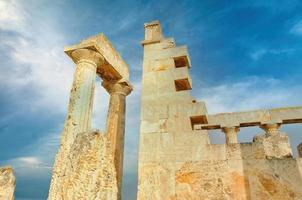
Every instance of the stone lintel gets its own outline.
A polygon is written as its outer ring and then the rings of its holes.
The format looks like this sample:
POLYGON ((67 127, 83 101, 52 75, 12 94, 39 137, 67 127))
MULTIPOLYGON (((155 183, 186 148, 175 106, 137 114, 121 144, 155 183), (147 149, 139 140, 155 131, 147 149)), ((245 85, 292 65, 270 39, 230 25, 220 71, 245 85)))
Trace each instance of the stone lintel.
POLYGON ((109 41, 105 36, 103 33, 96 35, 82 41, 78 44, 70 46, 64 48, 64 51, 75 63, 77 59, 72 56, 72 52, 73 52, 78 49, 88 49, 97 52, 103 56, 104 60, 104 62, 97 68, 97 72, 103 79, 110 80, 118 80, 122 79, 126 81, 129 81, 129 70, 127 65, 109 41))
POLYGON ((207 120, 208 124, 201 124, 201 128, 207 130, 216 129, 220 129, 221 127, 230 126, 230 127, 235 126, 243 127, 258 126, 262 126, 266 124, 283 124, 302 123, 302 107, 286 107, 284 108, 280 108, 264 110, 258 110, 245 112, 223 113, 216 114, 212 115, 207 115, 205 116, 207 120))

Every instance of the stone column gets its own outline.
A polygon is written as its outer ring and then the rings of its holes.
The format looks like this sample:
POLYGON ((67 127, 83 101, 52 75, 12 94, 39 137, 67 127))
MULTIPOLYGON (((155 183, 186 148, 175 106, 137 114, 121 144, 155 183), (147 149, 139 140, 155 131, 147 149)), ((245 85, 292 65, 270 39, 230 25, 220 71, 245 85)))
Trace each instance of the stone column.
POLYGON ((280 124, 278 123, 273 123, 269 124, 263 124, 259 127, 262 129, 266 132, 266 134, 270 136, 275 135, 277 135, 279 132, 280 124))
POLYGON ((106 134, 111 143, 117 175, 118 191, 118 199, 121 199, 122 177, 123 177, 123 166, 124 144, 125 120, 125 111, 126 97, 132 90, 131 86, 123 83, 112 83, 104 81, 102 84, 107 91, 110 95, 109 111, 107 117, 107 127, 106 134))
POLYGON ((223 127, 222 130, 225 134, 226 140, 226 144, 231 144, 238 143, 237 135, 240 129, 238 128, 240 127, 223 127))
POLYGON ((76 68, 71 92, 70 99, 68 114, 68 119, 70 119, 73 126, 73 139, 75 138, 77 133, 85 132, 91 129, 91 123, 92 113, 94 94, 95 85, 96 73, 97 66, 101 65, 104 61, 104 58, 98 52, 88 49, 75 49, 71 54, 72 59, 76 64, 76 68))

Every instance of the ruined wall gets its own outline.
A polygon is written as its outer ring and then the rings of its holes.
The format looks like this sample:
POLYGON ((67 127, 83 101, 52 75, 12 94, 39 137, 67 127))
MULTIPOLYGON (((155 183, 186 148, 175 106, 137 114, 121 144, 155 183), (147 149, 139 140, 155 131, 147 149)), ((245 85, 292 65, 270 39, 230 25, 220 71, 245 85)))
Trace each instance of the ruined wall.
POLYGON ((72 146, 68 156, 66 156, 62 161, 55 163, 62 168, 55 167, 53 172, 52 183, 49 193, 48 200, 71 199, 92 199, 113 200, 117 199, 117 190, 116 173, 113 160, 112 150, 109 142, 105 136, 96 131, 90 131, 82 134, 78 134, 72 146))
POLYGON ((14 192, 16 184, 16 182, 12 167, 1 167, 0 170, 0 199, 3 200, 14 200, 14 192))
POLYGON ((173 39, 163 37, 159 22, 152 22, 145 25, 145 39, 142 43, 144 47, 144 54, 142 88, 141 124, 140 129, 138 200, 178 200, 188 199, 195 200, 208 199, 212 200, 231 199, 283 199, 302 199, 301 159, 297 160, 292 158, 287 136, 284 132, 274 136, 263 134, 256 136, 253 143, 215 145, 211 145, 209 141, 208 132, 204 130, 194 130, 192 122, 205 120, 193 117, 207 114, 204 102, 198 102, 190 96, 191 80, 189 75, 190 61, 186 46, 177 47, 173 39))

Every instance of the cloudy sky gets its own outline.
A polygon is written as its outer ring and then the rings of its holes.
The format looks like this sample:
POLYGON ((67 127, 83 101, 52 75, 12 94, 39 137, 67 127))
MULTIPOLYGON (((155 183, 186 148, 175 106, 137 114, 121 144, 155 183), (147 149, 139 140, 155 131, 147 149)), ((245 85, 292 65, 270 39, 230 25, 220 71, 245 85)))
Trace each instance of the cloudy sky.
MULTIPOLYGON (((67 105, 74 69, 74 65, 63 52, 64 46, 74 44, 87 37, 103 31, 129 65, 131 74, 131 80, 135 88, 133 93, 127 99, 127 111, 124 192, 124 200, 134 200, 136 195, 136 176, 139 129, 139 111, 142 65, 142 49, 140 42, 144 36, 143 23, 158 19, 161 22, 165 36, 174 37, 178 45, 184 44, 188 45, 192 63, 191 74, 193 81, 192 95, 197 99, 206 101, 210 113, 288 106, 302 105, 302 13, 302 3, 298 0, 261 1, 263 0, 233 2, 212 0, 190 1, 129 0, 125 1, 113 0, 51 0, 0 0, 0 165, 13 165, 17 177, 16 200, 46 200, 54 157, 58 149, 59 140, 67 110, 67 105)), ((98 79, 94 112, 94 127, 104 130, 108 101, 108 96, 101 86, 98 79)), ((302 142, 301 125, 290 125, 282 128, 289 134, 294 152, 298 143, 302 142)), ((246 142, 251 141, 253 136, 261 131, 255 128, 239 132, 239 139, 246 142)), ((213 133, 213 143, 223 143, 223 133, 213 133)))

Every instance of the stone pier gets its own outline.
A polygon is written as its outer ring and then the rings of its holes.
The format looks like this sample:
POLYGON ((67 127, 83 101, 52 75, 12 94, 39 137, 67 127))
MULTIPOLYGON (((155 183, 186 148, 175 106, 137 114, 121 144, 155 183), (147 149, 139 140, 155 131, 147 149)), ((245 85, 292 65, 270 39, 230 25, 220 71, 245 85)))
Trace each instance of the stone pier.
POLYGON ((61 140, 61 145, 55 161, 48 200, 79 199, 85 199, 120 200, 123 170, 124 139, 125 125, 125 118, 126 96, 132 91, 132 87, 129 81, 129 74, 128 67, 116 51, 108 40, 102 33, 82 41, 77 45, 66 47, 65 52, 74 62, 76 66, 67 115, 61 140), (107 123, 107 129, 103 134, 98 130, 92 129, 91 125, 96 76, 99 76, 103 80, 103 85, 110 94, 110 102, 107 123))

